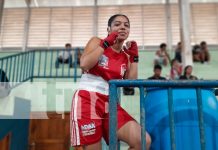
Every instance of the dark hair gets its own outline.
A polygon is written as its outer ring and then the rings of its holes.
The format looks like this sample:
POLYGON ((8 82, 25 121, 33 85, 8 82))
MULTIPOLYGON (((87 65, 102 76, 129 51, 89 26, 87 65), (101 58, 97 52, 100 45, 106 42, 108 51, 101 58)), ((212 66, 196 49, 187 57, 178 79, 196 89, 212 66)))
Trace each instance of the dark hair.
POLYGON ((158 64, 157 63, 154 67, 154 70, 158 69, 162 70, 162 66, 158 64))
POLYGON ((66 47, 71 47, 71 44, 70 43, 66 43, 65 46, 66 47))
POLYGON ((192 69, 192 66, 191 65, 187 65, 184 69, 184 75, 186 75, 187 70, 190 66, 192 69))
POLYGON ((129 18, 125 15, 123 14, 116 14, 112 16, 111 16, 108 21, 108 27, 111 27, 111 25, 115 18, 119 16, 122 16, 126 18, 129 24, 130 24, 129 18))
POLYGON ((171 60, 171 66, 172 66, 174 62, 178 61, 178 60, 174 58, 174 59, 171 60))
POLYGON ((199 44, 202 46, 202 45, 206 45, 206 43, 207 42, 203 41, 199 44))
POLYGON ((168 46, 164 43, 161 43, 160 45, 160 49, 161 48, 168 46))
POLYGON ((197 44, 193 46, 193 51, 195 51, 199 49, 200 49, 200 45, 197 44))

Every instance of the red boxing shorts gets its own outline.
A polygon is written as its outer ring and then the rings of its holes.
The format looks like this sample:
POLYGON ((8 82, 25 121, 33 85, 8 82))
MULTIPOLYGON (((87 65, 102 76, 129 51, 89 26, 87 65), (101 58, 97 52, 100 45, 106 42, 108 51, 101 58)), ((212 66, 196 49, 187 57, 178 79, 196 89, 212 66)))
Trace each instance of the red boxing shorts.
MULTIPOLYGON (((71 114, 71 146, 73 146, 88 145, 93 144, 101 140, 102 136, 103 136, 107 144, 109 143, 109 119, 108 106, 108 102, 109 96, 105 95, 99 93, 86 91, 84 90, 80 90, 76 91, 73 97, 72 107, 71 114)), ((129 121, 134 120, 120 105, 117 105, 117 115, 118 120, 117 125, 118 125, 118 129, 122 127, 123 125, 129 121)))

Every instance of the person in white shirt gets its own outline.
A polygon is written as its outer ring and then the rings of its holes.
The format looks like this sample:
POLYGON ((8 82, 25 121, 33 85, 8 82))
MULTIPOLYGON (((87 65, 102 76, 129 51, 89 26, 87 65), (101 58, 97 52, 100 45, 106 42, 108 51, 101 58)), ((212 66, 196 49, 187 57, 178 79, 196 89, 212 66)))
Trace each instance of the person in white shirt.
POLYGON ((161 65, 164 64, 162 65, 167 66, 168 62, 170 59, 169 54, 167 52, 166 47, 167 49, 167 44, 163 43, 160 44, 160 49, 156 51, 154 61, 154 65, 158 65, 157 64, 161 65))
POLYGON ((65 50, 64 50, 60 52, 59 53, 58 57, 56 61, 55 66, 57 68, 59 68, 59 63, 66 63, 70 65, 68 66, 72 67, 73 63, 72 65, 72 48, 70 43, 66 43, 65 46, 65 50))

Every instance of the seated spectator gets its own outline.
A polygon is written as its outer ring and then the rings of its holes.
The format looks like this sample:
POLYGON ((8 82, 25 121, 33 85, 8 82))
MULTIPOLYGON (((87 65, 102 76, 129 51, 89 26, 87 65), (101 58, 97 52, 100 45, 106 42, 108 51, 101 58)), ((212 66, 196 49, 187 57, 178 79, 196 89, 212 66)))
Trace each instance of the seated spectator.
POLYGON ((175 80, 179 79, 182 73, 182 66, 178 61, 177 59, 173 59, 171 62, 170 77, 170 79, 175 80))
POLYGON ((180 79, 185 80, 197 80, 198 78, 196 76, 192 75, 192 71, 193 69, 191 65, 187 65, 189 66, 186 66, 184 70, 184 73, 181 77, 180 75, 180 79))
POLYGON ((59 63, 65 63, 69 64, 70 67, 72 67, 72 51, 71 44, 70 43, 66 43, 65 46, 65 50, 64 50, 60 52, 56 61, 55 66, 57 68, 59 68, 59 63))
POLYGON ((56 65, 55 63, 56 68, 59 68, 59 63, 64 63, 69 64, 70 67, 73 67, 75 61, 75 57, 76 58, 77 61, 76 62, 77 65, 80 65, 80 58, 82 54, 81 53, 80 48, 78 48, 72 49, 71 44, 67 43, 66 45, 65 43, 65 50, 64 50, 60 52, 56 61, 56 65), (78 56, 76 57, 74 56, 78 56), (74 59, 74 63, 73 61, 74 59))
POLYGON ((202 55, 200 45, 196 44, 197 45, 194 45, 192 50, 193 60, 195 62, 201 62, 202 60, 202 55))
POLYGON ((154 62, 154 65, 158 65, 157 64, 161 65, 164 64, 162 65, 167 66, 168 61, 169 57, 169 56, 166 50, 167 45, 164 43, 163 42, 160 46, 160 49, 156 51, 154 62))
POLYGON ((151 80, 166 80, 166 78, 161 76, 161 73, 162 69, 161 65, 157 64, 156 66, 155 64, 153 71, 154 73, 155 74, 147 79, 151 80))
POLYGON ((200 48, 202 53, 202 62, 201 60, 202 63, 207 62, 207 64, 210 60, 210 56, 209 51, 207 45, 208 44, 204 41, 203 40, 200 44, 200 48))
POLYGON ((182 61, 181 53, 182 51, 182 46, 181 42, 178 42, 177 46, 175 50, 175 55, 174 59, 178 60, 179 63, 183 62, 182 61))

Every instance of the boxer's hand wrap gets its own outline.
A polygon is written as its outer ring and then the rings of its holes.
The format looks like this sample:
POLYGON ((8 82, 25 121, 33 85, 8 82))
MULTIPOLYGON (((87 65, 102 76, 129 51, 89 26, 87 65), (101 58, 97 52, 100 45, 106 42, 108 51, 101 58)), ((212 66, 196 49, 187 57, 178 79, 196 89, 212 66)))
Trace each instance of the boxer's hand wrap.
POLYGON ((133 62, 138 63, 139 59, 138 54, 138 47, 136 42, 134 41, 132 41, 127 44, 127 48, 124 48, 124 50, 130 57, 130 62, 133 63, 133 62))
POLYGON ((101 40, 100 45, 103 49, 106 49, 114 44, 118 35, 118 32, 112 32, 111 34, 107 36, 104 40, 101 40))

